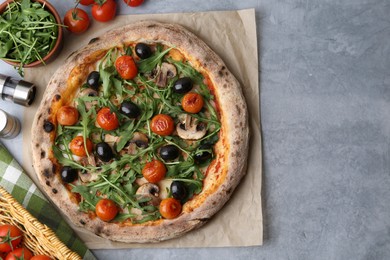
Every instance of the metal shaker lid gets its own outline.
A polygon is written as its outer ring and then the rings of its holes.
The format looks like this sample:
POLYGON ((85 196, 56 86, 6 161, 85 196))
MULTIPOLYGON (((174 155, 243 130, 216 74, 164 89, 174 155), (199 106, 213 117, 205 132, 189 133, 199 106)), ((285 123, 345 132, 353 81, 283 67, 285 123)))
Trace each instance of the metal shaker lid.
POLYGON ((16 103, 25 106, 30 106, 34 99, 35 98, 36 88, 34 84, 21 80, 20 80, 16 86, 15 88, 14 97, 14 103, 16 103))

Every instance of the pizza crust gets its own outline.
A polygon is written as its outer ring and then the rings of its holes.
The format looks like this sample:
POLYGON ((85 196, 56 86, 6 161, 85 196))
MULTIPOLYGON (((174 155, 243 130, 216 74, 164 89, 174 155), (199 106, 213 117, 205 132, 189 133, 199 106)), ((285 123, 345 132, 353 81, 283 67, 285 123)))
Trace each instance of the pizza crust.
POLYGON ((88 45, 70 55, 63 66, 59 68, 50 81, 34 120, 32 130, 32 140, 33 164, 41 186, 49 197, 75 225, 84 227, 98 235, 115 241, 128 242, 157 242, 177 237, 206 223, 228 200, 241 179, 246 174, 246 169, 249 140, 248 114, 245 100, 238 82, 226 67, 224 63, 203 41, 183 27, 175 24, 166 24, 153 21, 143 21, 113 30, 98 38, 92 39, 88 45), (215 147, 217 158, 211 166, 212 168, 205 180, 202 192, 184 205, 182 214, 173 220, 163 219, 142 224, 120 224, 104 222, 97 218, 91 219, 87 214, 78 211, 78 205, 70 200, 68 193, 57 174, 58 170, 51 160, 54 156, 50 153, 55 132, 47 133, 42 129, 46 120, 54 122, 56 110, 60 107, 63 101, 71 99, 79 86, 85 81, 90 64, 103 55, 105 51, 111 48, 124 45, 131 42, 160 43, 177 48, 183 53, 193 66, 209 77, 215 87, 213 91, 219 107, 220 117, 222 126, 220 134, 220 140, 215 147), (71 74, 76 76, 68 80, 71 74))

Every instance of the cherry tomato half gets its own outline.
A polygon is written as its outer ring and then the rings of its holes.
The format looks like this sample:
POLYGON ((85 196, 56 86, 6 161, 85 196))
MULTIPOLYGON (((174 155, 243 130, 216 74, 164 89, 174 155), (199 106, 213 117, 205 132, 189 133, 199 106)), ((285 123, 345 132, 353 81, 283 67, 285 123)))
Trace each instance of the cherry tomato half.
POLYGON ((119 124, 119 121, 115 113, 110 111, 110 108, 106 107, 100 109, 97 115, 97 116, 96 120, 99 126, 105 130, 110 131, 115 129, 118 128, 119 124))
POLYGON ((167 199, 163 199, 160 204, 159 210, 162 216, 167 219, 171 219, 175 218, 181 213, 182 207, 179 201, 173 198, 165 198, 167 199))
POLYGON ((79 0, 80 4, 88 6, 86 5, 89 5, 96 3, 95 2, 95 0, 80 0, 80 2, 79 0))
POLYGON ((162 180, 165 176, 167 171, 165 166, 164 163, 158 160, 153 160, 150 162, 146 163, 142 170, 142 173, 144 177, 148 182, 152 183, 156 183, 162 180))
POLYGON ((69 31, 76 34, 80 34, 87 30, 89 26, 90 22, 90 20, 88 14, 83 10, 79 8, 73 8, 69 10, 68 10, 64 17, 64 24, 69 31))
POLYGON ((60 107, 56 114, 57 122, 62 125, 69 126, 73 125, 77 123, 79 117, 79 113, 78 111, 75 107, 69 106, 63 106, 61 107, 60 107))
POLYGON ((123 0, 127 5, 132 7, 136 7, 140 5, 145 1, 143 0, 123 0))
POLYGON ((30 260, 52 260, 52 258, 48 256, 44 255, 37 255, 33 256, 30 260))
POLYGON ((32 252, 26 248, 22 247, 23 248, 18 248, 9 253, 6 257, 5 260, 20 260, 18 259, 30 260, 33 256, 32 252))
POLYGON ((21 230, 17 227, 13 225, 4 224, 6 225, 0 225, 0 252, 4 252, 6 253, 17 247, 20 243, 22 239, 22 234, 21 230))
POLYGON ((182 107, 186 112, 191 113, 196 113, 200 112, 204 104, 204 102, 202 97, 200 94, 192 92, 185 94, 182 100, 182 107))
POLYGON ((121 77, 124 79, 129 80, 127 79, 132 79, 137 76, 138 72, 138 69, 133 58, 132 57, 127 55, 123 55, 123 56, 118 57, 115 62, 115 65, 116 69, 121 77))
POLYGON ((164 114, 158 114, 152 118, 150 128, 151 126, 151 130, 155 133, 162 136, 167 136, 172 134, 174 130, 174 121, 171 116, 164 114))
POLYGON ((108 0, 101 5, 100 5, 96 3, 92 6, 92 10, 91 10, 93 18, 98 21, 101 22, 106 22, 111 20, 115 17, 116 13, 116 2, 113 0, 108 0))
POLYGON ((93 145, 92 141, 88 138, 86 138, 86 144, 84 147, 84 140, 82 136, 76 136, 70 143, 70 149, 73 154, 78 156, 83 157, 87 155, 87 151, 86 153, 85 146, 86 146, 88 153, 91 153, 93 149, 93 145))
POLYGON ((95 211, 96 215, 102 220, 107 222, 110 221, 115 218, 118 213, 118 208, 115 202, 109 199, 102 199, 96 204, 95 211))

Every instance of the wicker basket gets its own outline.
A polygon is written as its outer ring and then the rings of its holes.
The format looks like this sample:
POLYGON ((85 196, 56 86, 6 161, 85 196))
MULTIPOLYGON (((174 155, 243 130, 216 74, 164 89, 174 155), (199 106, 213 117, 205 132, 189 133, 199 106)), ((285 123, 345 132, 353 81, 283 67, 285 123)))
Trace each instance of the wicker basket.
POLYGON ((23 239, 23 244, 32 251, 34 255, 39 254, 47 255, 57 259, 68 259, 73 260, 82 258, 78 254, 69 250, 65 244, 59 240, 51 229, 45 225, 41 223, 25 209, 4 189, 0 185, 0 224, 10 224, 18 226, 24 234, 23 239))

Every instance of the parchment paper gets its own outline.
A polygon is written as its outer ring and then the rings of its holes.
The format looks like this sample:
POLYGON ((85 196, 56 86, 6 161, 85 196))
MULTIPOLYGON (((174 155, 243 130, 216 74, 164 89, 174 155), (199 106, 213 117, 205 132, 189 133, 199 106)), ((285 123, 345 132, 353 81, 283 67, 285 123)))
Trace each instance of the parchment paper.
POLYGON ((49 79, 70 53, 87 44, 90 39, 98 36, 109 30, 135 21, 149 19, 164 22, 172 22, 180 24, 196 34, 210 46, 224 61, 228 67, 241 83, 248 106, 250 115, 251 141, 247 174, 238 186, 228 203, 206 225, 179 238, 155 244, 127 244, 114 242, 101 238, 86 230, 71 225, 91 249, 125 248, 200 247, 253 246, 262 244, 263 238, 261 195, 262 158, 261 149, 260 119, 259 110, 258 61, 255 13, 253 8, 248 10, 196 13, 188 13, 145 15, 129 15, 116 17, 114 21, 107 23, 94 22, 85 34, 77 36, 66 33, 63 50, 56 60, 43 67, 25 70, 25 79, 36 84, 38 88, 37 97, 32 107, 26 109, 23 124, 23 139, 25 144, 23 154, 23 166, 36 183, 38 182, 31 164, 30 132, 33 118, 49 79))

